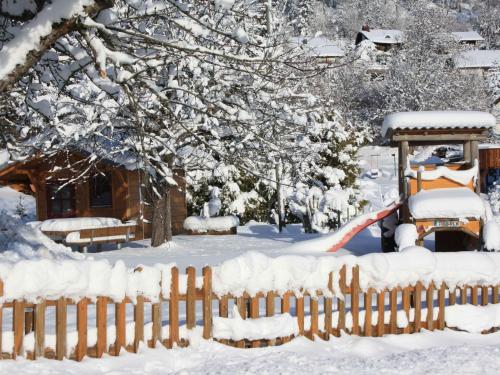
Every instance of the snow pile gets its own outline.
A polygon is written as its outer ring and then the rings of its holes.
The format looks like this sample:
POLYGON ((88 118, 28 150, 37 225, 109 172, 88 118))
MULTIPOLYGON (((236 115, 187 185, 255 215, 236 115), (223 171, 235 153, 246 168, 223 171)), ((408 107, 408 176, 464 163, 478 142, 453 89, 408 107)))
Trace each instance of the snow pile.
MULTIPOLYGON (((430 170, 425 170, 421 171, 422 180, 426 181, 430 181, 439 179, 443 177, 458 183, 464 186, 467 186, 471 180, 476 181, 479 171, 478 165, 476 160, 474 167, 466 170, 454 170, 450 169, 445 166, 437 166, 436 169, 430 170)), ((405 176, 417 179, 418 175, 418 171, 408 168, 405 171, 405 176)))
POLYGON ((184 229, 197 232, 218 231, 226 231, 239 225, 239 221, 238 217, 234 216, 212 217, 205 217, 191 216, 186 218, 183 225, 184 229))
POLYGON ((271 317, 265 317, 254 319, 242 319, 236 306, 234 306, 231 318, 213 317, 213 337, 219 339, 241 340, 246 339, 250 340, 267 339, 272 339, 299 334, 297 319, 287 313, 275 315, 271 317))
POLYGON ((492 304, 484 306, 476 306, 467 304, 465 305, 455 305, 446 307, 445 316, 446 326, 456 328, 472 333, 480 333, 495 327, 500 327, 500 304, 492 304))
POLYGON ((494 251, 500 251, 500 224, 495 221, 491 220, 484 224, 483 229, 483 238, 484 246, 487 250, 494 251))
POLYGON ((386 137, 388 130, 401 129, 441 129, 464 128, 483 128, 487 129, 494 128, 496 123, 495 117, 487 112, 473 111, 422 111, 418 112, 399 112, 393 113, 385 117, 382 128, 382 135, 386 137))
POLYGON ((68 232, 77 231, 85 229, 93 229, 105 227, 113 227, 123 225, 123 224, 120 220, 115 218, 99 217, 78 217, 76 218, 65 218, 51 219, 43 221, 40 228, 44 232, 68 232))
POLYGON ((422 190, 414 195, 410 196, 408 203, 411 214, 415 219, 446 218, 474 218, 479 219, 485 215, 485 209, 484 204, 481 198, 471 190, 467 188, 445 188, 447 189, 422 190))
POLYGON ((418 234, 416 226, 413 224, 401 224, 396 228, 395 235, 395 241, 398 246, 399 250, 405 249, 405 248, 414 246, 418 238, 418 234))

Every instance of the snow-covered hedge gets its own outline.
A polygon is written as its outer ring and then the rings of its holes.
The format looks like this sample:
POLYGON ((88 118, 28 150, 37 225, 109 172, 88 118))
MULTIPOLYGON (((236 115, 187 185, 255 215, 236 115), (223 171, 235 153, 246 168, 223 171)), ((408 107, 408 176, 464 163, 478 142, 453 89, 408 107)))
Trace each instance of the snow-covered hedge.
POLYGON ((192 231, 201 233, 209 231, 226 231, 239 225, 239 219, 235 216, 211 217, 207 217, 191 216, 186 218, 183 225, 184 229, 192 231))

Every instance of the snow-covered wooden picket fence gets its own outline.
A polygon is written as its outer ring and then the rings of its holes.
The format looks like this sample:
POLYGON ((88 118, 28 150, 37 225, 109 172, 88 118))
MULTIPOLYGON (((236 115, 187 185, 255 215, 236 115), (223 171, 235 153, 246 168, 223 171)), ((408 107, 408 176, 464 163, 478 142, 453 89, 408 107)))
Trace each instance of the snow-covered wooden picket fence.
MULTIPOLYGON (((419 281, 413 284, 381 289, 363 288, 360 284, 362 267, 342 265, 338 270, 326 273, 327 288, 322 290, 298 289, 283 291, 272 290, 255 292, 243 291, 218 295, 212 285, 216 278, 211 267, 205 267, 200 272, 191 266, 181 276, 176 266, 162 271, 170 274, 160 276, 160 283, 170 280, 169 288, 160 287, 161 292, 158 299, 138 295, 126 296, 120 302, 107 296, 90 297, 76 300, 62 296, 56 299, 4 300, 0 310, 0 321, 12 311, 12 323, 3 320, 0 346, 3 358, 22 356, 33 359, 43 357, 59 359, 68 358, 80 361, 86 356, 100 358, 103 354, 118 355, 121 350, 137 352, 142 344, 151 347, 162 345, 168 348, 189 346, 190 334, 198 333, 205 339, 215 339, 222 343, 242 348, 252 348, 286 343, 297 336, 305 336, 311 339, 329 339, 331 335, 339 337, 342 331, 353 335, 370 336, 419 332, 423 329, 461 328, 459 324, 452 325, 463 312, 451 311, 454 306, 499 304, 500 285, 485 283, 449 287, 445 282, 419 281), (55 309, 55 334, 46 333, 48 309, 55 309), (76 308, 76 332, 68 331, 68 308, 76 308), (108 308, 114 309, 114 319, 109 319, 108 308), (230 317, 231 310, 238 312, 237 316, 230 317), (95 319, 88 313, 95 313, 95 319)), ((499 325, 494 320, 482 333, 495 331, 499 325)), ((141 273, 143 268, 136 268, 133 273, 141 273)), ((2 295, 4 285, 0 283, 2 295)))

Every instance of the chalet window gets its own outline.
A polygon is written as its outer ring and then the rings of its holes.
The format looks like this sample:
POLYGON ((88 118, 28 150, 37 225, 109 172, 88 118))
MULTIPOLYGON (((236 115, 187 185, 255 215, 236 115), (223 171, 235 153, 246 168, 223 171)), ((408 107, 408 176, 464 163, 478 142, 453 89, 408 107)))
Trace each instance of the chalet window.
POLYGON ((99 174, 91 178, 89 183, 90 187, 90 207, 112 207, 112 186, 111 175, 107 173, 105 174, 99 174))
POLYGON ((56 184, 47 184, 47 214, 48 218, 63 218, 74 217, 76 213, 75 205, 75 190, 74 185, 67 185, 62 188, 56 184))

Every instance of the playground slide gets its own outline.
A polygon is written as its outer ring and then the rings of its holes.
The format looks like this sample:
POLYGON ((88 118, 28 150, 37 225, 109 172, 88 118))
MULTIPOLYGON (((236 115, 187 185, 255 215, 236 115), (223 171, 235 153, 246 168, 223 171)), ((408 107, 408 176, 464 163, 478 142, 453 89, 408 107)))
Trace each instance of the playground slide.
POLYGON ((323 240, 327 240, 329 244, 327 252, 335 252, 341 248, 351 240, 358 233, 369 226, 389 216, 401 207, 402 203, 401 201, 394 203, 387 207, 378 211, 372 212, 359 216, 345 224, 336 231, 330 235, 326 236, 323 240))

